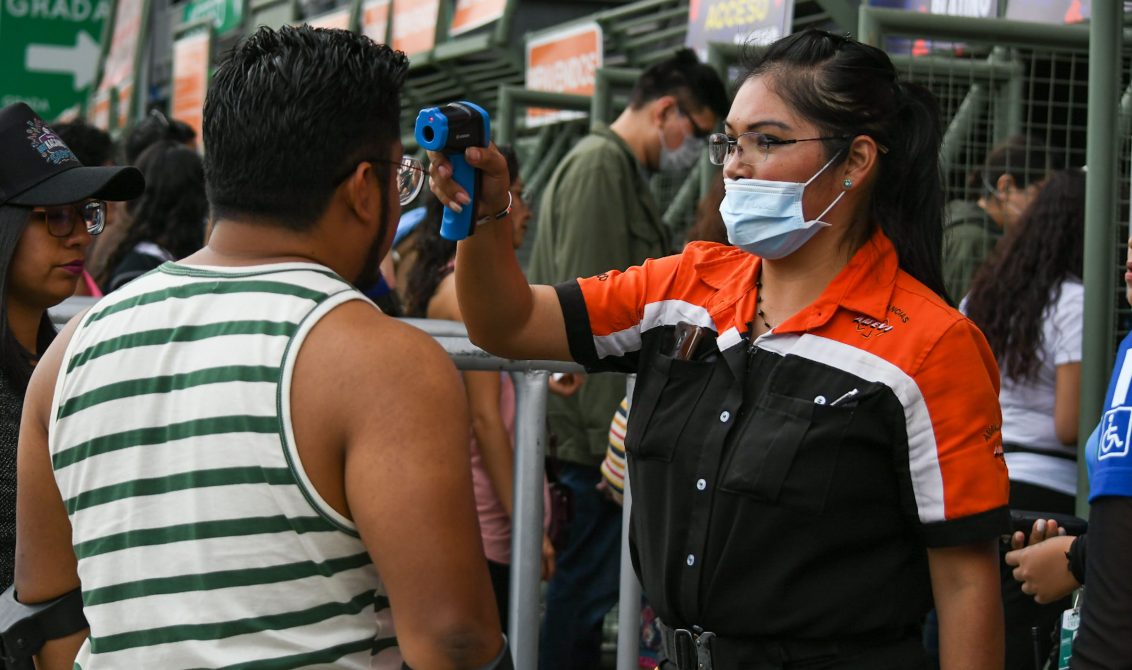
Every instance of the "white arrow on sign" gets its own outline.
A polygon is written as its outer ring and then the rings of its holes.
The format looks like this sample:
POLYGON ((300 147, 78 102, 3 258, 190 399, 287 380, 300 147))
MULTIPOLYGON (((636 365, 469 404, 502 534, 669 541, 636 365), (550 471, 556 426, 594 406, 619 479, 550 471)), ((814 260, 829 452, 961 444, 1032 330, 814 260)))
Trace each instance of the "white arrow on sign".
POLYGON ((94 81, 97 71, 100 50, 99 46, 86 31, 80 30, 77 34, 74 47, 33 44, 28 45, 26 53, 25 66, 28 71, 63 73, 73 74, 74 86, 75 91, 84 89, 94 81))

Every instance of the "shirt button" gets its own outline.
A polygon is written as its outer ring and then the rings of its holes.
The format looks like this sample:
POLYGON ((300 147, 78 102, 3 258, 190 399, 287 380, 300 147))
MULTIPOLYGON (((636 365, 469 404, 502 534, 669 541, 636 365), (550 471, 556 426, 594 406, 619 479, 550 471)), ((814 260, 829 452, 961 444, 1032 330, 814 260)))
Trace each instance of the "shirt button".
POLYGON ((730 415, 729 411, 724 410, 720 415, 719 420, 722 422, 726 423, 729 419, 731 415, 730 415))
POLYGON ((705 490, 707 485, 706 480, 701 478, 696 482, 696 486, 697 490, 701 491, 705 490))
POLYGON ((819 395, 814 398, 814 403, 818 405, 825 405, 827 401, 824 395, 819 395))
POLYGON ((687 557, 686 562, 689 567, 693 566, 695 562, 695 558, 693 554, 689 554, 687 557))

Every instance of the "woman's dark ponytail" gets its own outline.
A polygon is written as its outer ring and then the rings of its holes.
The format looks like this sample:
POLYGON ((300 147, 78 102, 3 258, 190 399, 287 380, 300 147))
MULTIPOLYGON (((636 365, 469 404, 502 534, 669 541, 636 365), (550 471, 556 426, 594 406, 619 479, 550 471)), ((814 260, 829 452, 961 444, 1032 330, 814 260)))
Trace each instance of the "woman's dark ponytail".
POLYGON ((872 195, 872 217, 896 248, 902 269, 944 298, 948 299, 942 275, 942 234, 945 199, 939 157, 942 135, 942 127, 936 99, 930 91, 917 84, 901 82, 896 84, 898 105, 887 127, 885 151, 879 158, 879 168, 872 195))

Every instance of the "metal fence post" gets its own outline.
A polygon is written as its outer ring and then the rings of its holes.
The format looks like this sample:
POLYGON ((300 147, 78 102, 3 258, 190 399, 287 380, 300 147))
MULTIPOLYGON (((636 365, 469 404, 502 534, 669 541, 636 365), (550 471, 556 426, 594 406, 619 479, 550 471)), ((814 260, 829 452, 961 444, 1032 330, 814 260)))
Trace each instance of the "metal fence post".
POLYGON ((509 636, 515 667, 527 669, 538 667, 539 601, 539 587, 541 567, 541 547, 543 532, 543 506, 544 457, 546 445, 545 421, 548 372, 527 370, 519 374, 514 472, 514 507, 512 525, 512 559, 509 592, 509 636))
POLYGON ((1077 515, 1087 516, 1089 486, 1084 446, 1103 409, 1108 376, 1112 365, 1113 301, 1116 277, 1115 248, 1116 212, 1116 141, 1121 43, 1123 35, 1122 3, 1095 3, 1090 25, 1087 152, 1086 157, 1088 168, 1086 181, 1084 270, 1085 300, 1078 442, 1081 450, 1078 460, 1077 515))
MULTIPOLYGON (((626 461, 624 487, 621 549, 620 582, 616 670, 637 670, 639 661, 641 587, 632 566, 629 548, 629 537, 632 500, 630 480, 626 461)), ((635 375, 629 375, 626 384, 626 392, 631 412, 631 404, 635 383, 635 375)))

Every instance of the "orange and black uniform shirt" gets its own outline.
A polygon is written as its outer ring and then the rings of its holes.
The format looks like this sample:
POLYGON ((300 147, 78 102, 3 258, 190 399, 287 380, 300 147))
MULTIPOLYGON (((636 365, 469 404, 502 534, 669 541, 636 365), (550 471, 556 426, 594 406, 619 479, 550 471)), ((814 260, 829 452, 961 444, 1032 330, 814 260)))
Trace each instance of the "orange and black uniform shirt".
POLYGON ((932 601, 925 548, 955 546, 993 538, 1009 530, 1007 473, 1001 450, 998 367, 984 338, 971 322, 900 268, 891 242, 879 231, 855 255, 813 304, 753 342, 748 338, 756 310, 756 281, 761 260, 740 250, 712 243, 692 243, 681 255, 649 261, 640 266, 558 285, 572 357, 592 371, 615 370, 638 373, 626 438, 633 502, 631 556, 646 593, 662 620, 675 627, 699 626, 724 637, 893 641, 913 636, 932 601), (702 327, 708 335, 689 359, 673 358, 674 330, 680 321, 702 327))

